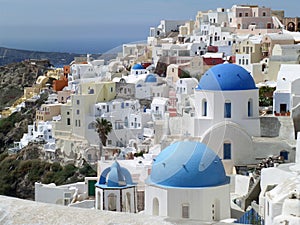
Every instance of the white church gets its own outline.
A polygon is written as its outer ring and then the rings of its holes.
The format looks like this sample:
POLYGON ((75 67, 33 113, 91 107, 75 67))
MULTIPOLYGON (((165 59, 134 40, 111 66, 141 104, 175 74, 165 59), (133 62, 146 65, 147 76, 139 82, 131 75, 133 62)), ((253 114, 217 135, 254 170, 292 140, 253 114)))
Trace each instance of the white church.
POLYGON ((146 183, 145 194, 145 212, 146 214, 179 219, 188 219, 206 221, 218 221, 224 219, 230 218, 230 190, 229 186, 230 179, 226 176, 224 168, 220 158, 210 149, 204 144, 198 142, 186 141, 172 143, 158 155, 153 163, 151 173, 146 183))
POLYGON ((253 141, 251 136, 260 136, 260 125, 258 105, 258 90, 251 75, 246 70, 239 66, 234 64, 220 64, 211 68, 203 75, 194 91, 194 111, 193 115, 183 116, 179 121, 175 118, 170 118, 170 136, 178 134, 179 132, 189 134, 191 138, 195 139, 205 144, 215 152, 222 159, 227 174, 231 174, 234 166, 238 164, 248 164, 252 158, 253 148, 253 141))

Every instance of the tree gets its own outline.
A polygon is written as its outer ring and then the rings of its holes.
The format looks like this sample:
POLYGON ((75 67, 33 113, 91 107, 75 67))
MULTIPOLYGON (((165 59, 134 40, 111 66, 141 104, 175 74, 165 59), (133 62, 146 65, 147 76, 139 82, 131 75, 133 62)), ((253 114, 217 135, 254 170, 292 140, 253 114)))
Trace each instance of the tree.
POLYGON ((97 118, 95 122, 94 121, 95 129, 95 130, 98 134, 100 141, 100 157, 102 157, 103 147, 104 146, 106 146, 107 137, 108 135, 112 130, 112 126, 111 122, 103 118, 97 118))

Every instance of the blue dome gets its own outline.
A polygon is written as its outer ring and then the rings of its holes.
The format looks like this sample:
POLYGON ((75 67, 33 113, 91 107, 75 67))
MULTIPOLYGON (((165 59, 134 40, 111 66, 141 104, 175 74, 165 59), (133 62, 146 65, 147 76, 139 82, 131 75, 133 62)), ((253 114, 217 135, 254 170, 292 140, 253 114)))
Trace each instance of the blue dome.
POLYGON ((229 179, 226 175, 221 159, 210 149, 205 144, 198 142, 185 141, 181 142, 177 142, 167 147, 158 155, 153 164, 151 173, 148 182, 159 186, 180 187, 187 187, 192 188, 217 186, 229 183, 229 179))
POLYGON ((150 74, 146 77, 145 82, 148 83, 153 83, 157 82, 157 78, 154 76, 156 75, 150 74))
POLYGON ((131 68, 135 70, 140 70, 145 68, 140 64, 136 64, 131 68))
POLYGON ((227 63, 228 64, 220 64, 215 66, 211 68, 202 76, 196 90, 208 90, 227 91, 244 90, 257 89, 255 83, 251 74, 242 67, 235 64, 231 64, 227 63))
POLYGON ((117 161, 115 161, 111 166, 111 167, 105 169, 101 174, 100 179, 96 184, 96 186, 110 188, 117 188, 127 186, 131 186, 135 184, 132 182, 132 178, 129 171, 125 168, 121 167, 117 161))

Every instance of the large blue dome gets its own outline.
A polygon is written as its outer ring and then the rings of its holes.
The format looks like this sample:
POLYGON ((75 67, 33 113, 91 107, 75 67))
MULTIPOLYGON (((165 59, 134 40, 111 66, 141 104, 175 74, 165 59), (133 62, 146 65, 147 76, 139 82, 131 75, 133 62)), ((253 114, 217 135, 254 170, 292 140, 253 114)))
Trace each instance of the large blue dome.
POLYGON ((217 186, 229 183, 229 179, 226 175, 221 159, 210 149, 205 144, 198 142, 185 141, 172 144, 166 148, 158 155, 153 164, 151 174, 147 183, 160 186, 179 187, 188 187, 192 188, 217 186))
POLYGON ((249 72, 239 65, 226 63, 228 64, 220 64, 215 66, 211 68, 202 76, 198 85, 196 89, 201 90, 208 90, 225 91, 246 90, 257 89, 253 78, 249 72))

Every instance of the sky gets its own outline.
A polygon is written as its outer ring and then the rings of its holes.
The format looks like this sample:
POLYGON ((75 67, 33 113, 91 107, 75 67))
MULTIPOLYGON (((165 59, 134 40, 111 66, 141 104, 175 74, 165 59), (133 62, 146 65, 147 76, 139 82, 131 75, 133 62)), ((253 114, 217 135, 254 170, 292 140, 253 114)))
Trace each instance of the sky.
POLYGON ((30 50, 51 51, 81 53, 103 53, 113 48, 123 44, 138 41, 146 40, 149 33, 149 28, 158 26, 161 20, 194 20, 198 11, 214 10, 219 7, 230 8, 235 4, 255 4, 262 6, 269 7, 274 10, 284 10, 287 17, 293 17, 300 16, 300 7, 299 0, 186 0, 87 0, 0 0, 0 47, 5 47, 30 50))

